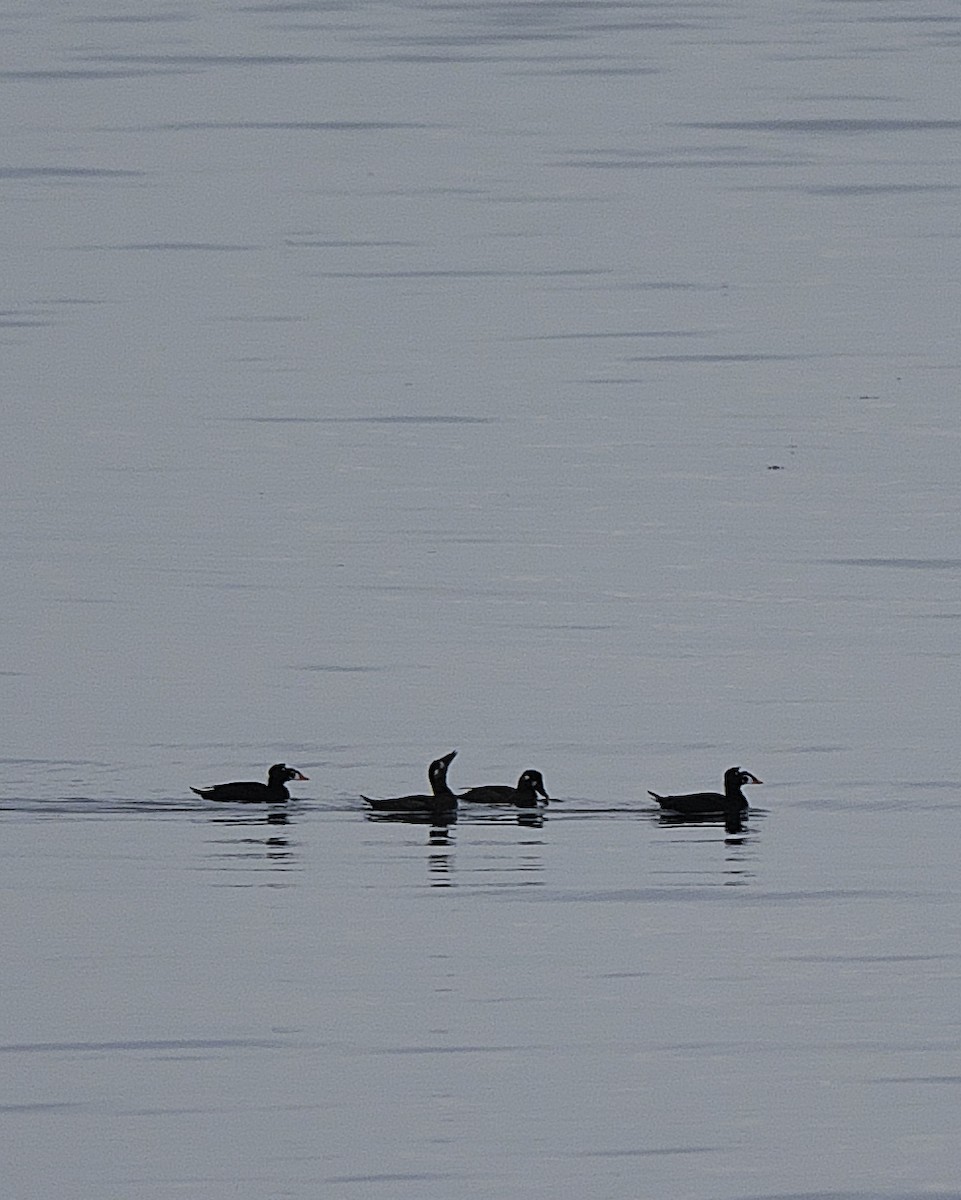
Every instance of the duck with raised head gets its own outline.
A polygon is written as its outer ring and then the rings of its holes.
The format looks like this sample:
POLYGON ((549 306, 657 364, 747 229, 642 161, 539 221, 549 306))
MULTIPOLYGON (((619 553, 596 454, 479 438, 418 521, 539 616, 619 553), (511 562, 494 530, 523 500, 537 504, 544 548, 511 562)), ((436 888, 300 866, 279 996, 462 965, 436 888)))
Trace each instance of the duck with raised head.
POLYGON ((748 808, 748 803, 741 790, 744 785, 755 784, 763 782, 751 773, 738 767, 733 767, 724 772, 724 793, 700 793, 680 795, 662 796, 653 792, 647 793, 667 812, 682 815, 739 814, 748 808))
POLYGON ((523 772, 519 778, 516 787, 505 785, 485 785, 471 788, 461 794, 460 800, 474 803, 495 804, 510 804, 520 808, 534 808, 538 806, 538 796, 548 803, 551 799, 546 790, 541 772, 532 768, 523 772))
POLYGON ((447 782, 448 767, 457 753, 456 750, 430 763, 427 776, 431 786, 431 795, 419 794, 388 798, 372 798, 362 794, 361 798, 374 809, 381 811, 394 811, 442 813, 457 811, 457 797, 450 788, 447 782))
POLYGON ((298 770, 283 763, 278 763, 269 768, 267 782, 245 781, 225 783, 202 788, 191 787, 190 790, 207 800, 232 803, 281 803, 291 798, 286 783, 292 780, 307 781, 307 777, 298 770))

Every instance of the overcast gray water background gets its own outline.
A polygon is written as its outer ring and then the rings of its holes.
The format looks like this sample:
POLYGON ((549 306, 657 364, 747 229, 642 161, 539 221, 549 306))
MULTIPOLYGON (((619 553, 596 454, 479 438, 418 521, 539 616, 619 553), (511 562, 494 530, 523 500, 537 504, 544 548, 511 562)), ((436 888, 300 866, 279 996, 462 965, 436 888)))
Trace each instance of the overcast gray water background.
POLYGON ((4 1200, 327 1200, 633 1200, 961 1196, 961 883, 957 704, 961 622, 958 464, 961 8, 947 0, 366 4, 319 2, 167 5, 12 0, 0 14, 3 390, 0 693, 3 697, 0 1147, 4 1200), (509 781, 537 766, 558 801, 540 822, 480 809, 446 829, 367 818, 358 797, 420 789, 429 759, 456 747, 453 786, 509 781), (645 794, 716 787, 734 762, 763 778, 746 832, 662 823, 645 794), (205 805, 187 786, 261 776, 278 759, 307 773, 286 816, 205 805))

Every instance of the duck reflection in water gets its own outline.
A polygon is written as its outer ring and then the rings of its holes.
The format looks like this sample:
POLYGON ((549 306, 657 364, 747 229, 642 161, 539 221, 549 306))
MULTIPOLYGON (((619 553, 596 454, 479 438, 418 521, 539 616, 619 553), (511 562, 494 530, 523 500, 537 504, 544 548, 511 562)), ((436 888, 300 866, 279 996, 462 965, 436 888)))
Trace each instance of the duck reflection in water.
POLYGON ((429 835, 429 844, 428 869, 430 886, 448 888, 455 886, 452 872, 453 860, 453 842, 448 824, 432 824, 429 835))
POLYGON ((545 823, 545 813, 541 810, 518 810, 515 815, 516 822, 519 826, 533 828, 542 828, 545 823))
POLYGON ((212 825, 231 827, 239 832, 229 836, 213 840, 208 844, 217 848, 208 850, 205 856, 221 870, 246 870, 264 872, 265 866, 272 872, 287 872, 297 865, 297 853, 285 829, 282 834, 277 828, 290 826, 290 819, 287 812, 260 812, 256 817, 247 815, 227 816, 220 814, 212 818, 212 825), (270 827, 270 831, 254 836, 254 831, 257 826, 270 827))
POLYGON ((427 812, 384 811, 375 810, 363 812, 365 819, 372 822, 398 823, 430 826, 432 831, 447 831, 448 827, 457 823, 458 817, 457 810, 438 814, 427 812))
POLYGON ((742 844, 749 835, 746 812, 741 813, 688 815, 666 812, 653 814, 658 825, 665 827, 680 827, 684 828, 699 827, 716 827, 723 824, 725 832, 725 842, 736 845, 742 844))
POLYGON ((724 858, 724 887, 741 887, 748 886, 756 876, 756 872, 753 868, 753 861, 756 856, 756 846, 752 845, 754 841, 745 830, 732 833, 728 828, 724 841, 726 852, 724 858))

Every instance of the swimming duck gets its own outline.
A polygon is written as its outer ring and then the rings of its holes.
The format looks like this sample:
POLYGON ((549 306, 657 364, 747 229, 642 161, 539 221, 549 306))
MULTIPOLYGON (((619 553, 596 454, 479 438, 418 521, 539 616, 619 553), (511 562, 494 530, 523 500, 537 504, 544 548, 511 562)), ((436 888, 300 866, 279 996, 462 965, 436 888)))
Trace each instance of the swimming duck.
POLYGON ((456 811, 457 805, 457 797, 450 788, 447 782, 447 769, 457 753, 456 750, 430 763, 428 770, 428 777, 432 791, 430 795, 417 794, 383 799, 375 799, 362 794, 361 798, 373 808, 382 811, 406 811, 439 813, 456 811))
POLYGON ((546 801, 550 800, 540 771, 531 769, 523 772, 519 778, 516 787, 505 785, 487 785, 470 788, 459 797, 463 801, 490 804, 512 804, 519 808, 533 808, 538 806, 538 795, 546 801))
POLYGON ((739 813, 748 808, 748 803, 741 790, 742 786, 749 784, 761 784, 762 781, 752 774, 737 767, 733 767, 724 772, 724 793, 701 793, 681 795, 663 796, 653 792, 648 793, 664 810, 683 815, 694 815, 739 813))
POLYGON ((289 793, 285 785, 290 780, 306 781, 309 779, 299 771, 281 762, 270 767, 266 784, 254 781, 246 781, 225 783, 203 788, 189 788, 204 799, 221 802, 240 803, 279 803, 289 799, 289 793))

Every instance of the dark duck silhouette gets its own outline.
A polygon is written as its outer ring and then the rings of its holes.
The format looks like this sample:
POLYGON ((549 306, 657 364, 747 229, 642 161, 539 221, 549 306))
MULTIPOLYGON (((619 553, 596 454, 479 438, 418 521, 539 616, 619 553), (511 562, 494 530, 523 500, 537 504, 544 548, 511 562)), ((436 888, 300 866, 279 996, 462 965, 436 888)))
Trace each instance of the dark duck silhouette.
POLYGON ((457 753, 456 750, 430 763, 428 770, 428 778, 432 790, 430 795, 419 794, 388 798, 372 798, 362 794, 361 798, 375 810, 399 812, 428 812, 434 814, 454 812, 457 808, 457 797, 450 788, 447 782, 447 769, 457 753))
POLYGON ((700 793, 680 795, 662 796, 654 792, 647 793, 667 812, 682 815, 707 815, 711 814, 738 815, 744 812, 748 807, 748 803, 742 792, 742 786, 750 784, 761 784, 762 781, 752 774, 737 767, 733 767, 724 772, 724 793, 700 793))
POLYGON ((278 763, 269 768, 267 782, 245 781, 225 783, 203 788, 189 788, 204 799, 221 802, 238 803, 279 803, 288 800, 290 795, 285 785, 290 780, 307 781, 307 777, 298 770, 283 763, 278 763))
POLYGON ((538 806, 538 796, 547 802, 551 799, 546 790, 541 772, 531 769, 523 772, 519 778, 516 787, 505 785, 487 785, 471 788, 461 794, 460 800, 474 803, 495 804, 511 804, 519 808, 534 808, 538 806))

